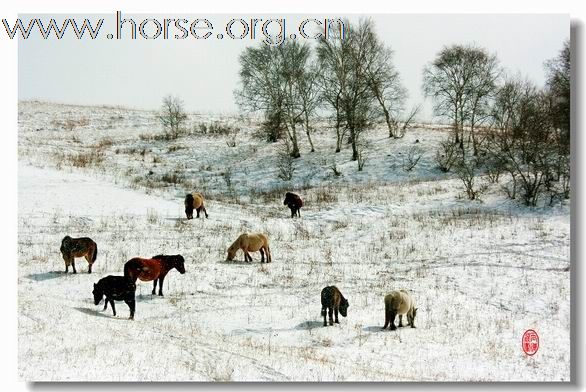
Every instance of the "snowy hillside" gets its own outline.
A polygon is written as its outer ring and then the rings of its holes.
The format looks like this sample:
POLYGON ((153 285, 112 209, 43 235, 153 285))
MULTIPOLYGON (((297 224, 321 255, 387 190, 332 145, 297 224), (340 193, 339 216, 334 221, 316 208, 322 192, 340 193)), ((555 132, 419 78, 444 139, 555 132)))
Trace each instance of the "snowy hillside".
POLYGON ((18 278, 19 376, 26 381, 184 381, 199 380, 232 381, 569 381, 570 372, 570 205, 529 209, 504 198, 497 185, 489 187, 479 202, 463 199, 459 180, 437 170, 433 159, 437 145, 448 131, 425 127, 410 130, 402 140, 387 139, 383 129, 370 131, 367 163, 360 173, 347 148, 335 155, 332 130, 319 129, 314 137, 315 154, 304 143, 290 183, 277 178, 277 146, 253 137, 256 125, 249 119, 190 115, 190 132, 175 140, 163 140, 155 113, 108 107, 85 107, 21 101, 19 108, 19 274, 18 278), (122 275, 123 264, 134 256, 149 257, 160 253, 184 255, 187 274, 171 271, 165 281, 165 297, 151 296, 152 282, 138 282, 135 321, 128 320, 128 306, 117 301, 117 317, 93 304, 91 285, 106 275, 122 275), (383 295, 400 287, 411 290, 419 308, 415 328, 381 331, 384 320, 383 295), (258 252, 250 265, 239 252, 235 262, 226 262, 226 248, 244 231, 263 231, 270 237, 273 263, 260 265, 258 252), (100 250, 90 276, 84 259, 76 259, 78 274, 65 274, 59 246, 64 235, 92 237, 100 250), (322 328, 320 291, 326 285, 336 285, 349 301, 348 316, 332 327, 322 328), (209 219, 184 220, 183 196, 195 189, 206 194, 209 219), (299 219, 292 220, 282 198, 286 190, 295 190, 306 200, 299 219), (540 335, 540 350, 531 358, 522 352, 521 338, 526 329, 535 329, 540 335), (216 121, 240 129, 236 134, 216 135, 196 133, 199 125, 216 121), (412 171, 403 169, 404 158, 415 144, 423 157, 412 171), (235 139, 236 147, 229 147, 225 141, 235 139), (333 163, 341 174, 333 174, 333 163))

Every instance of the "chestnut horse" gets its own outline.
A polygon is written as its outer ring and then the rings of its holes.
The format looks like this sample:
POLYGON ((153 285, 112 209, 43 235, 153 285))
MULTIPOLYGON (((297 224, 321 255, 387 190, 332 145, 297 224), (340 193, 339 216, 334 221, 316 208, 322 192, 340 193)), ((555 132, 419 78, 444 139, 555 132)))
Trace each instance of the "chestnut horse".
POLYGON ((75 257, 85 257, 89 265, 88 269, 88 273, 92 273, 92 266, 97 257, 97 245, 90 237, 74 238, 66 235, 62 240, 60 250, 65 263, 66 268, 65 273, 67 273, 70 265, 73 267, 73 273, 76 273, 75 261, 75 257))
POLYGON ((134 283, 138 278, 142 281, 154 281, 152 293, 154 296, 156 292, 157 280, 159 284, 159 296, 163 296, 162 288, 165 277, 171 269, 176 268, 181 274, 185 274, 184 259, 181 255, 157 255, 150 259, 138 258, 131 259, 124 264, 124 276, 129 277, 134 283))
POLYGON ((255 252, 260 251, 261 255, 261 263, 264 263, 265 259, 265 252, 267 256, 267 261, 269 264, 272 260, 267 236, 261 233, 243 233, 238 238, 228 249, 227 261, 232 261, 239 249, 242 249, 244 253, 246 262, 251 262, 252 258, 248 252, 255 252))

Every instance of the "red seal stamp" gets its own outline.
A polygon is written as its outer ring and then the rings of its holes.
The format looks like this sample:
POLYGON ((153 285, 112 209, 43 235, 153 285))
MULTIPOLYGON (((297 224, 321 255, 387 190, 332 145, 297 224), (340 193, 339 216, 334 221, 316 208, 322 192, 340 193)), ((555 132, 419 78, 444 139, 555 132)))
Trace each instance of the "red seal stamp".
POLYGON ((538 351, 539 347, 539 337, 536 331, 530 329, 525 331, 522 338, 522 348, 526 355, 532 356, 538 351))

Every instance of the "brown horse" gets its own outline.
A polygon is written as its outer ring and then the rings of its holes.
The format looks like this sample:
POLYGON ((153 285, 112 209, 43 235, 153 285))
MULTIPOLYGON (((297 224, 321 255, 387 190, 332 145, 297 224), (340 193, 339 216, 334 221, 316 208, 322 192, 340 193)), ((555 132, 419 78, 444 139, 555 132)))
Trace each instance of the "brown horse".
POLYGON ((134 258, 126 262, 124 266, 124 276, 130 278, 134 283, 138 278, 142 281, 154 281, 152 293, 154 296, 156 292, 157 280, 159 284, 159 296, 163 296, 162 288, 165 277, 171 269, 176 268, 181 274, 185 274, 184 259, 181 255, 157 255, 150 259, 138 258, 134 258))
POLYGON ((92 239, 87 237, 77 238, 73 238, 69 236, 65 236, 62 240, 60 250, 65 263, 66 268, 65 273, 67 273, 70 265, 73 267, 73 273, 76 273, 75 261, 75 257, 85 257, 89 265, 88 269, 88 273, 92 273, 92 266, 97 257, 97 244, 92 239))
POLYGON ((265 259, 265 252, 267 256, 267 261, 269 264, 272 260, 267 236, 261 233, 243 233, 238 238, 228 249, 227 261, 232 261, 239 249, 242 249, 244 253, 246 262, 251 262, 252 258, 248 252, 255 252, 260 251, 261 255, 261 263, 264 263, 265 259))
POLYGON ((188 220, 193 218, 193 210, 195 209, 197 213, 197 217, 198 219, 202 210, 204 213, 206 218, 208 218, 208 215, 204 205, 204 199, 202 193, 195 193, 191 194, 187 194, 184 201, 185 207, 185 212, 188 220))
POLYGON ((300 209, 303 205, 303 202, 301 198, 296 194, 289 192, 287 192, 285 196, 284 203, 284 205, 288 206, 290 208, 291 212, 291 218, 293 218, 297 215, 299 218, 300 216, 300 209))
POLYGON ((335 323, 339 323, 338 316, 338 311, 343 317, 347 317, 347 308, 350 306, 347 300, 336 286, 327 286, 322 289, 321 296, 321 301, 322 307, 321 314, 324 318, 324 322, 323 326, 327 326, 326 317, 326 311, 328 311, 329 321, 330 326, 334 325, 333 312, 335 316, 335 323))

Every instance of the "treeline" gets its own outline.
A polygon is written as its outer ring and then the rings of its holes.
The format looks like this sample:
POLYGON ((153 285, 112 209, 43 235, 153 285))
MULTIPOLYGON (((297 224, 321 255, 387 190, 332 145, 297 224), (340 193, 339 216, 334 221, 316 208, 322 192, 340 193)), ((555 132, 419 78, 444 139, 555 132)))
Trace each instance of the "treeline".
MULTIPOLYGON (((502 68, 496 55, 474 45, 454 45, 443 48, 423 70, 423 92, 434 102, 434 115, 448 120, 453 126, 452 136, 442 143, 436 155, 437 164, 442 171, 455 173, 462 181, 468 198, 476 200, 485 188, 477 178, 479 174, 486 174, 490 182, 502 182, 502 187, 510 198, 521 197, 525 204, 534 206, 542 194, 547 194, 551 205, 558 199, 569 198, 570 186, 570 48, 567 40, 558 56, 546 63, 547 85, 542 89, 521 76, 509 76, 502 68)), ((326 117, 336 139, 336 152, 340 151, 345 141, 352 146, 352 160, 358 161, 358 170, 362 170, 364 163, 364 132, 378 124, 385 123, 390 138, 401 138, 417 113, 418 107, 406 109, 407 92, 393 63, 393 52, 376 34, 373 23, 366 19, 354 25, 348 22, 338 35, 319 40, 315 46, 289 39, 279 46, 261 45, 246 48, 240 56, 240 86, 235 94, 239 106, 247 111, 263 114, 262 135, 270 142, 282 141, 285 155, 292 159, 300 157, 299 138, 306 137, 312 153, 315 149, 311 136, 316 120, 326 117)))
POLYGON ((392 51, 381 42, 371 21, 363 20, 355 26, 346 23, 349 28, 340 31, 338 36, 320 40, 313 49, 309 44, 289 40, 278 46, 262 45, 246 48, 240 56, 240 73, 241 87, 236 93, 237 102, 245 110, 262 113, 264 117, 263 130, 267 140, 273 142, 284 138, 291 157, 296 158, 300 156, 298 137, 304 133, 308 140, 311 151, 315 150, 311 135, 318 112, 326 114, 336 133, 336 153, 341 150, 345 138, 352 148, 352 160, 357 161, 362 170, 363 133, 382 119, 386 123, 390 137, 401 137, 407 125, 414 117, 415 110, 405 116, 404 107, 407 93, 392 62, 392 51))
POLYGON ((453 171, 462 181, 469 199, 476 199, 485 188, 477 179, 479 174, 486 174, 489 182, 500 182, 503 173, 509 174, 502 183, 502 188, 510 198, 520 197, 525 205, 536 206, 541 196, 546 196, 550 205, 562 199, 568 199, 570 195, 570 42, 566 41, 557 57, 545 63, 547 81, 544 88, 539 88, 525 77, 507 75, 500 65, 496 56, 479 47, 456 45, 444 48, 424 69, 423 91, 434 100, 434 114, 450 120, 453 125, 453 133, 449 140, 442 143, 436 157, 438 165, 443 171, 453 171))

